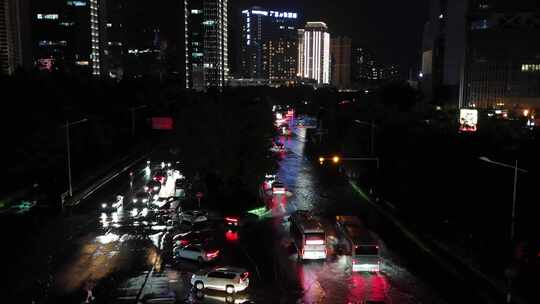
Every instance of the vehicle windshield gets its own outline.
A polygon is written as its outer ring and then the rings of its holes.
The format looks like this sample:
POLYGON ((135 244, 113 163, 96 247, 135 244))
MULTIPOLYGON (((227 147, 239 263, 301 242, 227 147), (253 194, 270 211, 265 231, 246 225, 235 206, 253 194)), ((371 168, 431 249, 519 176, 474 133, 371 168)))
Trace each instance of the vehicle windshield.
POLYGON ((355 255, 379 255, 379 251, 378 246, 374 245, 371 245, 367 246, 356 246, 355 249, 355 255))

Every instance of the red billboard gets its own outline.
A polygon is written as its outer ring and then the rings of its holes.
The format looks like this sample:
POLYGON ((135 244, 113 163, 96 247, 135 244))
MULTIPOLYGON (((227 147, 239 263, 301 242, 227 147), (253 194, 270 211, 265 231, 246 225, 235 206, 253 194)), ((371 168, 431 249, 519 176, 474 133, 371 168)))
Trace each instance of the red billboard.
POLYGON ((152 129, 157 130, 173 130, 174 126, 173 118, 169 117, 154 117, 151 119, 152 123, 152 129))

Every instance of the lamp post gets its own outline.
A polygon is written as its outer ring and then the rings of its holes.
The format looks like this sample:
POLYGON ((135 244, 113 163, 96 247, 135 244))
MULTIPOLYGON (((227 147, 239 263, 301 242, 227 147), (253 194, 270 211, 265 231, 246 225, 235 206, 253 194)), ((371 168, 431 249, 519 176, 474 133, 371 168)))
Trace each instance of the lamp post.
MULTIPOLYGON (((517 186, 518 172, 527 173, 528 171, 518 167, 518 160, 515 161, 515 165, 512 165, 494 161, 486 157, 480 157, 479 160, 498 166, 512 169, 514 172, 513 189, 512 212, 510 234, 510 240, 512 244, 515 240, 515 232, 516 210, 517 186)), ((506 297, 506 303, 512 303, 512 277, 510 269, 508 269, 507 272, 508 287, 506 297)))
POLYGON ((71 166, 71 162, 70 141, 70 136, 69 129, 71 126, 79 124, 87 121, 89 120, 85 118, 83 119, 78 121, 72 122, 68 122, 70 121, 66 120, 66 124, 64 126, 66 130, 66 142, 67 156, 68 176, 68 191, 70 198, 72 195, 72 181, 71 166))
POLYGON ((135 111, 138 110, 142 109, 147 107, 147 105, 140 105, 142 106, 135 107, 131 107, 130 109, 131 113, 132 131, 132 137, 135 137, 135 131, 136 127, 135 120, 135 111))
POLYGON ((527 173, 528 171, 518 167, 518 160, 515 161, 515 165, 511 165, 499 162, 494 161, 486 157, 480 157, 479 160, 495 165, 502 167, 509 168, 514 170, 513 190, 512 211, 512 216, 510 236, 510 239, 513 243, 515 236, 515 224, 516 210, 517 188, 517 181, 519 172, 523 173, 527 173))
POLYGON ((374 122, 375 121, 368 122, 357 120, 354 121, 354 122, 362 125, 366 125, 371 127, 370 144, 370 151, 371 155, 375 155, 375 138, 376 134, 375 130, 376 126, 374 122))

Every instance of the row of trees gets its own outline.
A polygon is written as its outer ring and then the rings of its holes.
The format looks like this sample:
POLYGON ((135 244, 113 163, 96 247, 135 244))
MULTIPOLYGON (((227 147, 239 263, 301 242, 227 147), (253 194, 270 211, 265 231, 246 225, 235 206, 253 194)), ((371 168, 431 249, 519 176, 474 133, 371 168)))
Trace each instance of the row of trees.
POLYGON ((37 182, 42 185, 54 183, 61 184, 66 191, 66 131, 64 126, 67 121, 73 122, 85 118, 89 120, 85 123, 71 127, 70 132, 73 172, 75 180, 84 176, 91 170, 128 153, 135 143, 146 135, 141 127, 145 124, 144 117, 150 112, 158 108, 155 101, 155 96, 159 96, 160 84, 156 82, 128 81, 113 83, 82 78, 75 78, 65 73, 34 73, 26 74, 21 72, 13 76, 2 76, 0 83, 5 97, 0 125, 1 134, 4 142, 2 169, 5 174, 2 175, 2 194, 37 182), (137 138, 131 137, 131 107, 142 104, 153 105, 135 115, 136 123, 140 131, 137 138))
POLYGON ((273 138, 276 134, 270 101, 259 88, 251 89, 232 89, 226 90, 219 94, 215 92, 189 94, 176 111, 175 116, 175 125, 174 144, 180 152, 180 158, 183 162, 186 171, 193 179, 202 181, 213 200, 223 200, 231 202, 238 206, 254 203, 253 194, 255 194, 267 173, 275 171, 277 164, 276 160, 269 150, 273 138))

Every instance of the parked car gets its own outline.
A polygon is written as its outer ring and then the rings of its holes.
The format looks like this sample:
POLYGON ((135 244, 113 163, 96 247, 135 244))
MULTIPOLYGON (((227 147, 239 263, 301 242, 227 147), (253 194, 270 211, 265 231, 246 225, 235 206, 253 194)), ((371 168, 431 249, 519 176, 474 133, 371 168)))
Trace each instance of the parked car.
POLYGON ((204 271, 193 275, 191 279, 191 283, 197 291, 201 291, 206 288, 215 290, 224 291, 230 294, 243 291, 247 289, 249 285, 249 273, 245 269, 233 267, 222 267, 209 271, 204 271))
POLYGON ((151 180, 145 185, 144 190, 149 193, 159 193, 162 185, 159 181, 153 180, 151 180))
POLYGON ((159 170, 154 173, 153 180, 156 181, 160 182, 162 185, 166 183, 167 179, 167 174, 166 172, 162 170, 159 170))
POLYGON ((188 222, 189 224, 193 224, 199 222, 203 222, 208 221, 207 212, 202 210, 186 210, 188 211, 184 211, 179 214, 179 217, 182 222, 188 222))
POLYGON ((198 231, 190 231, 185 233, 181 233, 174 236, 172 240, 175 246, 185 246, 191 244, 204 244, 212 240, 213 240, 213 235, 211 230, 202 230, 198 231))
POLYGON ((132 202, 135 208, 136 207, 144 207, 148 206, 149 203, 151 198, 149 193, 145 192, 139 192, 133 197, 132 202))
POLYGON ((177 246, 173 248, 173 256, 176 260, 180 258, 187 259, 197 261, 201 263, 204 262, 209 262, 214 260, 218 257, 220 252, 218 249, 199 244, 191 244, 184 246, 177 246))
POLYGON ((245 226, 252 223, 256 222, 258 218, 259 217, 251 213, 241 213, 243 214, 228 215, 224 217, 225 223, 229 228, 237 228, 245 226))
POLYGON ((124 197, 121 195, 117 195, 116 198, 116 200, 112 202, 102 203, 101 208, 103 213, 104 212, 114 212, 123 207, 123 203, 124 197))

